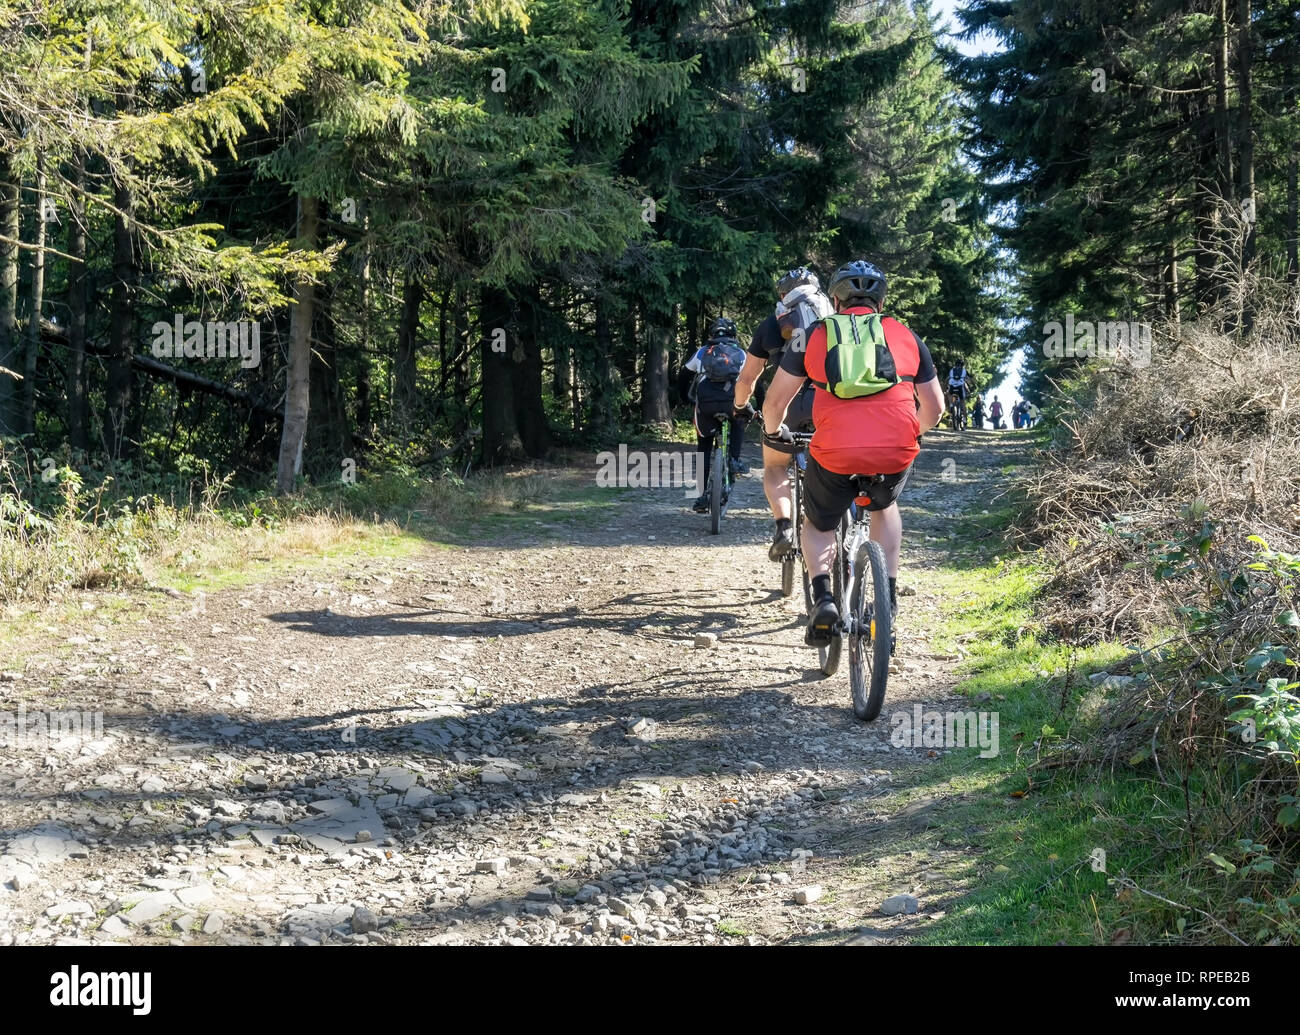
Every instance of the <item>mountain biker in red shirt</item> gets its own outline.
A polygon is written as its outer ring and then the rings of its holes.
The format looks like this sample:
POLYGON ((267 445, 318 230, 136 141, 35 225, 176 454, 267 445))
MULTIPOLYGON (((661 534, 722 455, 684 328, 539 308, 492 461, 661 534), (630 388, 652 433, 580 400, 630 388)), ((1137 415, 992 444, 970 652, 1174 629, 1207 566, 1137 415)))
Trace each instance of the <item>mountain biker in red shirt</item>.
MULTIPOLYGON (((832 595, 830 570, 835 558, 835 529, 857 495, 869 497, 870 537, 882 545, 888 567, 891 604, 896 609, 896 583, 902 539, 902 522, 897 503, 919 449, 919 435, 935 427, 944 411, 944 395, 928 349, 922 340, 899 321, 885 316, 881 322, 885 345, 893 362, 899 382, 878 393, 856 398, 839 398, 829 390, 827 321, 821 322, 809 337, 805 352, 787 348, 765 399, 764 420, 766 433, 777 436, 788 405, 807 377, 816 387, 813 411, 814 429, 805 478, 804 552, 812 578, 814 599, 805 639, 812 646, 828 644, 841 617, 832 595), (855 474, 876 477, 873 483, 854 482, 855 474)), ((838 269, 827 288, 837 315, 866 316, 880 311, 886 291, 886 275, 870 262, 853 261, 838 269)))

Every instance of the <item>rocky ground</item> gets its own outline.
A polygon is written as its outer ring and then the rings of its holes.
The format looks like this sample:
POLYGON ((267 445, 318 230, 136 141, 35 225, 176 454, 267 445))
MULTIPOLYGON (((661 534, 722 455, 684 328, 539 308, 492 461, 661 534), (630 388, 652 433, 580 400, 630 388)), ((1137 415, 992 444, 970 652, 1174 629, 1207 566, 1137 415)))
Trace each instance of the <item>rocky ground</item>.
POLYGON ((951 704, 956 657, 929 645, 944 604, 926 574, 951 555, 950 517, 986 508, 1024 453, 1016 436, 931 434, 905 501, 905 547, 898 665, 881 718, 868 726, 852 717, 846 671, 823 679, 802 639, 802 594, 782 600, 764 546, 771 529, 757 474, 741 479, 718 537, 673 488, 630 492, 598 522, 548 523, 471 548, 432 546, 416 559, 358 561, 335 570, 185 599, 85 593, 77 629, 50 625, 20 660, 0 661, 0 710, 102 710, 102 729, 19 740, 0 757, 0 943, 276 943, 439 944, 900 942, 960 893, 906 844, 927 803, 898 805, 899 791, 922 783, 937 751, 890 746, 891 712, 951 704), (864 839, 880 842, 871 868, 849 864, 864 839))

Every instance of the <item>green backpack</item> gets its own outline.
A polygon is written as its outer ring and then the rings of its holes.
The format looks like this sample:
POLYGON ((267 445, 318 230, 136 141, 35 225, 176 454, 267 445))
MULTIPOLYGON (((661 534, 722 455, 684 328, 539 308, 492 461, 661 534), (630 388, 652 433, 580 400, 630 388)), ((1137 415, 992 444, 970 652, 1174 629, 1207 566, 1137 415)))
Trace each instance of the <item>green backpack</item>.
POLYGON ((855 314, 837 314, 826 317, 827 348, 825 363, 826 382, 820 385, 840 399, 862 398, 882 392, 902 382, 914 382, 914 376, 898 376, 895 361, 887 345, 880 313, 861 315, 855 314))

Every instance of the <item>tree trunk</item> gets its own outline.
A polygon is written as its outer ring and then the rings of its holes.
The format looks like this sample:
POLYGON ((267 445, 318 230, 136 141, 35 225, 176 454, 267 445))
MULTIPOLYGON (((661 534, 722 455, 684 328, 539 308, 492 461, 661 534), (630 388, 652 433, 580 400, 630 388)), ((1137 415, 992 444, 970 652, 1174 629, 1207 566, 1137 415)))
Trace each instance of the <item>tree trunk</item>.
POLYGON ((642 421, 650 425, 665 425, 671 423, 671 408, 668 396, 669 353, 674 341, 674 329, 676 325, 676 306, 667 310, 651 309, 647 312, 645 321, 646 355, 642 393, 642 421))
MULTIPOLYGON (((640 349, 638 345, 638 313, 636 304, 629 304, 623 320, 622 346, 620 350, 618 341, 614 341, 611 362, 616 370, 619 387, 626 390, 629 395, 639 390, 638 373, 638 361, 640 357, 640 349)), ((619 412, 619 419, 623 419, 623 413, 619 412)))
POLYGON ((22 397, 23 407, 22 428, 24 435, 34 435, 36 428, 36 389, 41 343, 41 317, 44 301, 45 271, 45 253, 47 230, 44 207, 46 180, 43 159, 38 159, 35 182, 35 224, 33 238, 35 249, 32 254, 29 318, 22 397))
MULTIPOLYGON (((284 420, 278 462, 276 490, 279 495, 293 491, 297 475, 301 472, 310 401, 311 336, 315 304, 315 287, 312 281, 304 277, 296 281, 293 288, 284 420)), ((298 216, 298 248, 316 249, 320 202, 315 197, 300 197, 298 216)))
POLYGON ((0 430, 0 436, 19 434, 21 422, 20 409, 21 383, 17 378, 21 374, 20 345, 17 329, 17 312, 19 257, 18 243, 21 231, 19 199, 19 186, 14 178, 16 174, 9 156, 0 154, 0 369, 0 430))
POLYGON ((524 453, 531 458, 543 458, 551 447, 551 437, 546 418, 543 397, 542 331, 543 305, 539 288, 534 284, 523 290, 520 301, 520 323, 512 358, 514 396, 516 423, 524 453))
POLYGON ((1300 144, 1293 140, 1288 165, 1286 233, 1287 265, 1287 278, 1289 283, 1294 284, 1300 281, 1300 161, 1300 144))
MULTIPOLYGON (((1167 245, 1164 284, 1164 303, 1165 315, 1176 327, 1180 325, 1179 282, 1178 274, 1177 241, 1172 241, 1167 245)), ((1171 225, 1175 224, 1171 215, 1171 225)))
POLYGON ((592 439, 599 443, 611 442, 617 437, 618 416, 614 406, 614 381, 612 359, 614 344, 608 313, 608 303, 602 296, 595 299, 595 347, 593 357, 593 376, 590 394, 591 402, 592 439))
POLYGON ((452 360, 452 373, 453 395, 458 404, 457 432, 469 424, 469 369, 472 345, 470 334, 469 309, 470 303, 468 293, 464 288, 456 287, 454 294, 454 307, 453 316, 455 356, 452 360))
POLYGON ((85 180, 85 157, 78 154, 72 171, 73 188, 69 201, 67 248, 70 257, 68 272, 68 306, 69 310, 68 347, 69 356, 66 377, 67 413, 69 442, 74 451, 89 452, 89 414, 86 363, 87 301, 87 277, 86 273, 87 241, 84 200, 85 180))
MULTIPOLYGON (((370 363, 370 283, 371 279, 369 238, 367 232, 364 238, 364 252, 359 281, 359 318, 360 322, 359 353, 356 375, 356 427, 362 444, 369 445, 373 434, 372 419, 370 363)), ((368 215, 365 226, 368 232, 368 215)))
MULTIPOLYGON (((1239 194, 1247 216, 1241 251, 1241 272, 1244 279, 1254 260, 1256 247, 1255 178, 1252 101, 1252 33, 1250 0, 1238 0, 1238 52, 1239 70, 1238 81, 1239 103, 1238 122, 1239 194)), ((1242 330, 1248 333, 1254 323, 1253 300, 1246 289, 1247 282, 1243 284, 1241 324, 1242 330)))
POLYGON ((312 367, 309 379, 310 393, 309 411, 316 417, 309 425, 307 450, 310 457, 322 457, 314 467, 312 473, 320 472, 327 480, 337 480, 340 474, 342 461, 354 457, 351 435, 338 368, 339 356, 334 320, 334 290, 332 281, 318 291, 316 324, 320 329, 319 339, 312 353, 312 367))
POLYGON ((115 460, 130 455, 129 427, 132 403, 133 375, 131 360, 133 352, 134 297, 137 277, 132 220, 134 200, 126 184, 117 181, 114 186, 114 203, 119 211, 114 217, 113 286, 110 305, 109 351, 107 359, 107 379, 103 427, 108 455, 115 460))
POLYGON ((557 402, 567 409, 570 404, 571 376, 571 360, 572 350, 570 344, 566 341, 558 341, 553 348, 552 395, 557 402))
POLYGON ((1218 0, 1215 15, 1214 65, 1216 102, 1214 116, 1215 142, 1218 159, 1218 180, 1222 199, 1231 200, 1233 183, 1227 99, 1228 63, 1228 0, 1218 0))
POLYGON ((501 335, 509 324, 509 298, 502 289, 485 286, 481 290, 480 316, 481 320, 480 353, 482 384, 481 396, 483 439, 483 462, 486 467, 505 463, 519 449, 512 393, 511 353, 514 345, 507 334, 503 342, 501 335))
POLYGON ((434 404, 435 415, 444 416, 446 411, 447 382, 449 374, 449 359, 447 346, 448 332, 448 316, 452 294, 452 285, 446 284, 440 289, 438 324, 438 382, 434 404))
POLYGON ((419 320, 424 291, 418 273, 408 270, 405 276, 401 314, 399 320, 396 355, 394 362, 394 411, 406 435, 413 434, 418 402, 418 395, 416 381, 419 320))
POLYGON ((1214 303, 1214 262, 1213 253, 1215 229, 1213 218, 1218 170, 1218 165, 1212 103, 1210 98, 1211 86, 1201 75, 1200 82, 1203 91, 1197 93, 1194 99, 1180 98, 1180 108, 1184 121, 1194 121, 1196 128, 1196 148, 1194 153, 1197 161, 1192 200, 1194 279, 1192 287, 1195 315, 1206 312, 1214 303))

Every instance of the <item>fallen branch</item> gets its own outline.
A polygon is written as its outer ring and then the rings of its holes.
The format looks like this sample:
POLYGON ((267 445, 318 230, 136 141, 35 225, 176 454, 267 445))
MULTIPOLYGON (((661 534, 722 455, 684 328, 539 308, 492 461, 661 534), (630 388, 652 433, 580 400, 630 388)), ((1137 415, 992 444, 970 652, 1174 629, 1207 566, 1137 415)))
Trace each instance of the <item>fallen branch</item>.
POLYGON ((1168 905, 1181 909, 1197 913, 1208 920, 1238 944, 1244 946, 1248 944, 1226 927, 1210 914, 1198 908, 1177 903, 1156 893, 1143 889, 1130 879, 1123 877, 1112 878, 1116 883, 1158 900, 1168 905))
POLYGON ((133 354, 130 358, 132 366, 161 379, 168 380, 176 384, 216 395, 272 417, 282 417, 282 411, 263 402, 251 393, 218 381, 164 364, 152 357, 133 354))
POLYGON ((427 462, 432 463, 444 459, 457 453, 473 440, 481 435, 481 428, 471 426, 452 446, 438 451, 429 456, 427 462))
MULTIPOLYGON (((157 378, 169 381, 177 385, 215 395, 271 417, 278 418, 283 416, 281 409, 265 402, 249 391, 163 363, 151 356, 132 353, 129 358, 132 367, 157 378)), ((42 341, 69 347, 68 332, 49 321, 42 320, 42 341)), ((107 346, 87 340, 86 352, 104 357, 110 354, 107 346)), ((11 373, 0 366, 0 371, 11 373)))

